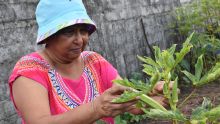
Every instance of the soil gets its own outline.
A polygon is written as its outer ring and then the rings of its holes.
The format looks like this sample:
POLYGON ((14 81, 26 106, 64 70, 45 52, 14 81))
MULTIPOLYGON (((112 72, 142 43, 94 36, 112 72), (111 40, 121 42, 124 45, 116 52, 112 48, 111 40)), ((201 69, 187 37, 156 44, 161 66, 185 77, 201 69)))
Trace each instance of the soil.
MULTIPOLYGON (((181 110, 185 115, 190 115, 193 109, 202 104, 203 98, 204 97, 209 98, 215 106, 216 105, 220 105, 220 81, 219 81, 215 83, 211 83, 198 88, 196 88, 196 89, 191 97, 182 105, 181 110)), ((194 89, 189 87, 184 87, 182 88, 181 89, 180 100, 179 104, 180 103, 192 92, 193 92, 194 89)), ((171 122, 165 121, 164 121, 146 120, 144 121, 143 121, 139 124, 172 124, 171 122)))

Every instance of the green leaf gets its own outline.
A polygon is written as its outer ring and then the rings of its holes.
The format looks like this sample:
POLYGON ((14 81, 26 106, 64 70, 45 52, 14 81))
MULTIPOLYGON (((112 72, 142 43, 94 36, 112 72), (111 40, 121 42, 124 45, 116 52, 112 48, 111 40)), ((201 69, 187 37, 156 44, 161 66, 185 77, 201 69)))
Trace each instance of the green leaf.
MULTIPOLYGON (((121 116, 122 115, 119 115, 114 118, 115 122, 115 124, 127 124, 126 120, 123 120, 121 116)), ((95 123, 98 124, 100 123, 95 123)))
POLYGON ((113 83, 115 83, 123 86, 130 87, 136 90, 140 90, 146 93, 149 93, 150 91, 150 85, 143 82, 139 80, 135 80, 129 81, 129 80, 125 78, 126 79, 120 80, 122 79, 118 80, 113 80, 113 83))
POLYGON ((220 106, 218 106, 205 113, 205 116, 209 119, 207 120, 213 121, 218 120, 220 117, 220 106))
POLYGON ((154 88, 156 84, 160 79, 160 77, 159 73, 155 73, 150 79, 150 90, 152 91, 154 88))
POLYGON ((157 46, 153 46, 155 54, 155 58, 157 62, 161 57, 160 58, 161 54, 161 51, 159 47, 157 46))
POLYGON ((211 110, 213 105, 212 106, 211 100, 206 98, 207 97, 203 97, 202 108, 204 108, 208 110, 211 110))
POLYGON ((176 44, 174 44, 168 49, 166 50, 171 54, 169 55, 173 55, 176 49, 176 44))
POLYGON ((206 112, 208 112, 210 110, 212 105, 211 106, 211 101, 205 98, 202 99, 204 99, 202 105, 193 110, 191 116, 191 120, 195 120, 193 121, 198 120, 206 120, 206 114, 205 116, 206 112))
POLYGON ((162 55, 162 61, 164 61, 160 63, 164 63, 162 65, 164 66, 161 66, 167 69, 165 70, 169 70, 168 71, 172 69, 174 65, 175 61, 173 55, 172 55, 166 50, 165 50, 161 53, 162 55))
POLYGON ((206 84, 219 78, 220 76, 220 63, 219 62, 217 63, 216 64, 213 68, 208 71, 209 72, 205 74, 196 85, 196 86, 200 86, 206 84))
POLYGON ((157 46, 153 46, 154 50, 155 60, 157 64, 161 67, 162 67, 161 53, 161 51, 159 47, 157 46))
POLYGON ((208 118, 205 118, 201 120, 192 120, 191 119, 190 124, 208 124, 206 123, 207 119, 208 118))
POLYGON ((158 67, 159 66, 153 59, 149 57, 145 57, 137 56, 139 60, 140 60, 145 63, 153 66, 154 67, 158 67))
POLYGON ((154 67, 150 65, 145 64, 143 65, 144 67, 143 72, 147 74, 148 75, 153 76, 157 70, 156 71, 156 67, 155 69, 154 67))
POLYGON ((200 80, 203 68, 203 59, 202 61, 203 55, 200 55, 198 59, 196 64, 195 65, 195 76, 197 80, 200 80))
POLYGON ((148 111, 145 109, 142 110, 146 113, 147 117, 154 119, 165 120, 176 120, 184 122, 187 121, 186 117, 184 115, 178 111, 164 111, 157 109, 151 109, 148 111))
POLYGON ((128 91, 123 91, 125 92, 118 97, 112 100, 112 102, 116 103, 120 103, 127 102, 133 100, 138 96, 139 96, 143 93, 142 92, 138 92, 128 91))
POLYGON ((190 65, 189 61, 188 61, 185 59, 184 59, 180 62, 180 66, 185 70, 190 71, 190 65))
POLYGON ((124 80, 119 79, 121 80, 113 80, 113 83, 115 83, 119 84, 123 86, 135 88, 134 84, 127 79, 122 79, 124 80))
POLYGON ((192 43, 191 45, 190 42, 192 38, 194 33, 192 33, 186 40, 183 44, 183 48, 181 49, 179 53, 176 53, 176 57, 175 66, 180 62, 181 62, 184 57, 190 50, 193 46, 192 47, 192 43))
POLYGON ((150 84, 145 83, 140 80, 138 80, 130 79, 130 80, 133 84, 134 85, 134 89, 138 90, 139 91, 143 91, 145 93, 149 93, 151 91, 150 86, 150 84))
POLYGON ((192 81, 193 85, 197 85, 197 80, 195 76, 190 73, 186 71, 181 71, 192 81))

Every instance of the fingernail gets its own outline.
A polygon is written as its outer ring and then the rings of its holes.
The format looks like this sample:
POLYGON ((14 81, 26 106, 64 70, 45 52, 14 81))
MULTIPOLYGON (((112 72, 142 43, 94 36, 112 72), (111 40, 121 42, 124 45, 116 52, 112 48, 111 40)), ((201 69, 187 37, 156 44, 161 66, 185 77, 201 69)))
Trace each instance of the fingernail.
POLYGON ((137 96, 136 99, 139 100, 140 100, 140 96, 137 96))

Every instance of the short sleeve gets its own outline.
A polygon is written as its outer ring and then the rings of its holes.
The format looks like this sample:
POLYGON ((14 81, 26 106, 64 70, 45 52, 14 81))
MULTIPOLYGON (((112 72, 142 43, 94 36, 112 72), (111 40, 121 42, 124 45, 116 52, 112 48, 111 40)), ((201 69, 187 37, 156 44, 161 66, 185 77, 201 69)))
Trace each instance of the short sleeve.
POLYGON ((118 76, 118 72, 117 71, 113 66, 112 64, 111 64, 106 60, 102 62, 101 74, 102 76, 103 82, 106 82, 106 89, 110 88, 112 85, 112 81, 118 76))
POLYGON ((44 62, 39 58, 38 58, 31 56, 24 56, 26 57, 22 57, 16 64, 9 78, 9 82, 10 90, 13 84, 13 83, 18 77, 23 76, 30 79, 35 81, 42 85, 48 90, 48 86, 47 81, 48 83, 47 72, 47 67, 46 67, 44 62))
POLYGON ((88 62, 89 60, 89 63, 93 65, 96 69, 97 72, 98 70, 98 73, 102 81, 103 90, 105 90, 111 87, 113 82, 111 81, 115 79, 116 79, 117 75, 118 77, 118 72, 114 66, 110 63, 103 57, 99 54, 95 52, 87 51, 88 52, 84 52, 84 57, 85 55, 88 62))
MULTIPOLYGON (((16 64, 13 70, 12 71, 8 81, 10 90, 10 97, 16 108, 14 101, 14 100, 12 92, 12 86, 14 82, 18 77, 22 76, 30 79, 35 81, 41 85, 46 88, 47 92, 48 91, 47 76, 47 70, 48 70, 46 65, 48 65, 40 58, 35 56, 31 56, 37 54, 35 53, 34 53, 30 55, 27 55, 21 58, 16 64)), ((19 115, 20 113, 20 112, 16 109, 19 115)))

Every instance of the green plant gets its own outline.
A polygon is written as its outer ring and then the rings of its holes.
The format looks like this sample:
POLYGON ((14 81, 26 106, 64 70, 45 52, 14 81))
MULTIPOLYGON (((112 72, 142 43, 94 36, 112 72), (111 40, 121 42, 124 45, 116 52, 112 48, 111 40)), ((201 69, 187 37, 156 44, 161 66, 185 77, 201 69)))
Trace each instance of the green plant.
POLYGON ((190 32, 195 32, 194 37, 193 37, 191 42, 194 48, 191 51, 189 55, 185 57, 185 58, 180 65, 181 68, 176 72, 179 76, 181 81, 187 79, 180 73, 181 69, 184 69, 193 72, 195 71, 193 67, 194 66, 196 62, 196 58, 203 54, 204 66, 204 72, 208 71, 215 63, 219 61, 220 39, 220 15, 220 1, 218 0, 193 0, 193 1, 180 7, 176 8, 173 14, 175 18, 175 21, 171 24, 174 29, 175 27, 175 34, 178 38, 178 42, 182 42, 190 32))
POLYGON ((204 32, 207 34, 217 36, 219 37, 220 27, 219 23, 220 17, 219 18, 220 10, 220 1, 218 0, 193 0, 192 2, 184 5, 175 9, 174 14, 174 15, 176 19, 175 27, 178 28, 178 32, 182 35, 186 35, 185 36, 190 32, 195 31, 204 32))
MULTIPOLYGON (((186 124, 202 124, 208 122, 214 123, 218 118, 220 114, 219 107, 212 107, 212 106, 207 109, 205 105, 209 102, 205 98, 201 107, 194 110, 190 118, 186 116, 179 110, 177 105, 178 101, 178 77, 174 77, 174 71, 177 66, 182 60, 184 57, 190 50, 193 46, 190 42, 193 36, 193 32, 183 44, 182 48, 179 52, 175 52, 176 50, 176 46, 175 44, 168 49, 161 51, 156 45, 154 48, 155 56, 155 60, 149 57, 142 57, 138 56, 139 59, 144 62, 143 67, 144 67, 143 72, 151 77, 149 82, 145 83, 140 80, 130 80, 126 79, 122 80, 116 80, 113 82, 125 86, 129 87, 133 90, 126 91, 119 97, 113 100, 112 102, 120 103, 132 100, 138 96, 140 99, 136 105, 136 106, 144 111, 146 116, 155 119, 159 119, 172 120, 174 124, 177 124, 178 122, 182 122, 186 124), (163 80, 165 82, 163 88, 163 94, 168 100, 171 108, 172 109, 168 110, 162 106, 156 101, 147 95, 149 93, 154 89, 154 87, 159 80, 163 80), (169 88, 169 85, 173 79, 174 81, 172 92, 169 88), (146 105, 150 106, 149 108, 145 108, 146 105)), ((184 74, 186 74, 195 86, 199 86, 208 82, 212 81, 216 79, 220 76, 220 69, 218 68, 220 64, 218 62, 206 75, 202 76, 203 65, 202 56, 200 56, 195 66, 196 73, 194 75, 186 71, 183 71, 184 74)))
POLYGON ((145 115, 134 115, 126 112, 126 113, 123 114, 115 117, 115 123, 118 124, 136 124, 140 122, 142 120, 147 118, 147 116, 145 115))

